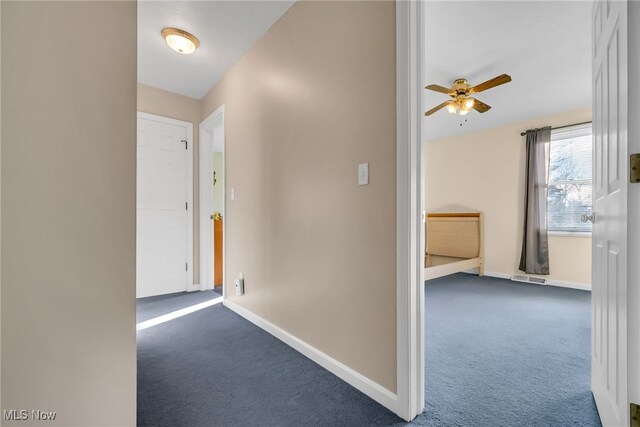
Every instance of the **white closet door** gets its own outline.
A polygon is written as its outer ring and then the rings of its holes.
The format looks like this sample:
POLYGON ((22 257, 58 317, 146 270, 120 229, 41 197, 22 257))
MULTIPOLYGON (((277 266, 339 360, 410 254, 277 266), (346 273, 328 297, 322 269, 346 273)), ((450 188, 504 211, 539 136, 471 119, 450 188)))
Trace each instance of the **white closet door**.
POLYGON ((137 298, 183 291, 187 290, 188 256, 188 179, 187 172, 188 150, 186 149, 187 127, 166 123, 148 118, 139 117, 137 139, 137 298))

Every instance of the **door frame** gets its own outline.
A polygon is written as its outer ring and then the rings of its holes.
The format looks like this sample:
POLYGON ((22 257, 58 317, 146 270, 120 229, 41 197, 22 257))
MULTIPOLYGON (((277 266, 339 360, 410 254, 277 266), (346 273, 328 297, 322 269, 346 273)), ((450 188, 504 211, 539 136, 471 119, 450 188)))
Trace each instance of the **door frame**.
MULTIPOLYGON (((628 262, 627 282, 627 315, 628 387, 628 400, 640 405, 640 310, 636 309, 640 306, 640 262, 628 262)), ((632 218, 636 220, 627 221, 627 243, 628 247, 627 260, 640 260, 640 223, 637 219, 640 214, 640 184, 628 184, 627 203, 628 214, 627 219, 632 218)), ((640 71, 640 3, 631 0, 628 4, 628 20, 627 24, 628 36, 628 76, 637 76, 640 71)), ((640 153, 640 121, 636 119, 640 114, 640 82, 635 78, 629 78, 628 83, 628 124, 627 147, 629 153, 640 153)))
POLYGON ((395 412, 408 422, 423 412, 425 387, 424 354, 424 274, 423 266, 424 226, 422 219, 423 205, 422 137, 424 122, 424 91, 422 87, 424 72, 424 1, 396 1, 396 115, 397 119, 396 152, 396 241, 397 255, 396 259, 397 349, 397 384, 395 412))
MULTIPOLYGON (((198 289, 198 285, 194 285, 194 261, 193 240, 194 236, 193 223, 193 156, 193 123, 139 111, 137 113, 137 119, 143 119, 186 128, 187 150, 187 166, 186 164, 187 182, 186 194, 187 198, 187 220, 186 229, 187 261, 185 291, 190 292, 198 289)), ((137 160, 136 162, 136 171, 137 169, 137 160)), ((137 135, 136 137, 136 145, 137 143, 137 135)))
POLYGON ((206 283, 207 271, 213 272, 214 266, 212 259, 214 255, 214 243, 211 237, 212 233, 209 209, 203 209, 211 204, 211 194, 209 186, 211 176, 213 172, 213 166, 208 155, 203 154, 213 152, 214 145, 213 130, 221 126, 222 132, 221 146, 223 154, 223 210, 224 214, 223 221, 223 270, 222 274, 223 290, 223 299, 226 295, 225 277, 226 267, 226 227, 227 223, 226 198, 226 177, 225 128, 224 124, 225 108, 223 104, 199 124, 199 197, 200 203, 199 208, 200 232, 200 291, 213 289, 213 284, 206 283))

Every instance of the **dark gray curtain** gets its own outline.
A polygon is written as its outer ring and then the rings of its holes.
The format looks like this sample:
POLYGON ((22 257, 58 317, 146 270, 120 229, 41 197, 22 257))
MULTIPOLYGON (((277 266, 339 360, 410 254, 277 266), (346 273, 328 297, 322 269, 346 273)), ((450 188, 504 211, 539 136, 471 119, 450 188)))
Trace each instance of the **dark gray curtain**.
POLYGON ((544 128, 527 131, 526 138, 526 164, 525 187, 525 205, 522 250, 519 269, 527 273, 549 275, 549 263, 547 217, 547 207, 549 148, 551 133, 551 127, 544 128))

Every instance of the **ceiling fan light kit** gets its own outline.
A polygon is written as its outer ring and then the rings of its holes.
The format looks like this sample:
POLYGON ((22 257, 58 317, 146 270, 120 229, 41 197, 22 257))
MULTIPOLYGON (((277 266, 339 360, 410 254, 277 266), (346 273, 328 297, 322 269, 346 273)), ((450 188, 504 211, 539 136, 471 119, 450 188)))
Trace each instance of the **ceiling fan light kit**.
POLYGON ((491 107, 471 96, 472 95, 483 91, 509 82, 513 79, 507 74, 503 74, 480 84, 472 87, 466 79, 459 79, 455 80, 453 86, 449 88, 434 84, 425 87, 426 89, 446 94, 451 97, 451 100, 446 101, 426 112, 424 112, 427 117, 445 107, 450 114, 466 115, 473 109, 481 113, 488 111, 491 107))

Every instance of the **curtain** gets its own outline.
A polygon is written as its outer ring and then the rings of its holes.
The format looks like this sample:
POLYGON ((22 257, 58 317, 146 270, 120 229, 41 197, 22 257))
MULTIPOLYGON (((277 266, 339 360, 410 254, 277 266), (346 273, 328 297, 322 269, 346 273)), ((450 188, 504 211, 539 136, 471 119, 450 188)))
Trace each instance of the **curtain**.
POLYGON ((547 206, 549 147, 551 136, 551 127, 544 128, 527 131, 526 138, 525 204, 522 249, 519 269, 530 274, 549 275, 548 233, 547 224, 547 206))

